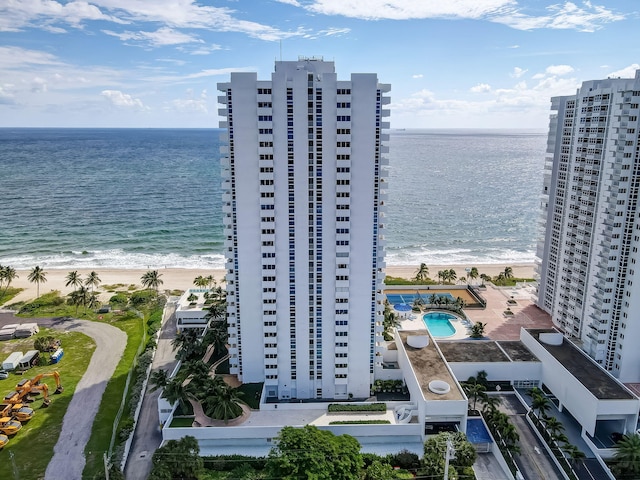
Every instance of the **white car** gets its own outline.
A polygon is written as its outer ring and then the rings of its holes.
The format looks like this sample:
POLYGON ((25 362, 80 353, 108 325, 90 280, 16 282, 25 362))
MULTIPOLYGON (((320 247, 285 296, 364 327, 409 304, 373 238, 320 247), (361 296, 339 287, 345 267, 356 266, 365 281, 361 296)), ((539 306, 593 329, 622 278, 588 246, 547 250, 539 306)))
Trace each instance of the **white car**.
POLYGON ((7 379, 9 375, 7 371, 3 370, 0 370, 0 380, 5 379, 7 379))

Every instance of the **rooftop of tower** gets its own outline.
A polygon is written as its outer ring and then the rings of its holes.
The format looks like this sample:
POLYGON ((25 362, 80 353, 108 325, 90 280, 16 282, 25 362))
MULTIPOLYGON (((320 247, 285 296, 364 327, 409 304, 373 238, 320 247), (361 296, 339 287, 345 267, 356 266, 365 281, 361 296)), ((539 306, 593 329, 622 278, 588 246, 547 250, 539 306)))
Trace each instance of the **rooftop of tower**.
POLYGON ((551 345, 540 341, 540 334, 545 333, 557 333, 556 329, 527 329, 531 336, 555 358, 559 363, 597 398, 601 400, 613 400, 630 399, 635 398, 632 393, 614 378, 601 368, 591 359, 564 337, 562 344, 557 346, 551 345))

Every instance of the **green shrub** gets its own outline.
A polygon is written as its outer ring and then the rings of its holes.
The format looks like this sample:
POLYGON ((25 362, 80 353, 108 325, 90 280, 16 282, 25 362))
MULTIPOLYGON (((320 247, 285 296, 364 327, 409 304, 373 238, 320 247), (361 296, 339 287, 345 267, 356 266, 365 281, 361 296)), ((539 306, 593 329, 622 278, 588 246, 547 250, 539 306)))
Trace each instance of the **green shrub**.
POLYGON ((150 304, 156 298, 156 294, 155 290, 146 289, 148 290, 142 290, 133 292, 130 299, 132 305, 137 306, 141 306, 146 304, 150 304))
POLYGON ((252 465, 255 470, 263 470, 265 466, 267 459, 266 457, 253 457, 235 454, 233 455, 224 455, 203 457, 205 469, 215 471, 232 471, 240 465, 246 463, 252 465))
POLYGON ((129 300, 128 296, 124 293, 119 292, 114 295, 109 299, 109 303, 110 305, 125 306, 127 305, 129 300))
POLYGON ((329 425, 344 425, 355 424, 353 425, 360 424, 388 424, 392 423, 388 420, 343 420, 341 421, 333 421, 329 422, 329 425))
POLYGON ((331 404, 327 407, 329 412, 373 412, 371 411, 380 412, 384 412, 387 410, 386 403, 372 403, 368 404, 357 405, 353 404, 331 404))

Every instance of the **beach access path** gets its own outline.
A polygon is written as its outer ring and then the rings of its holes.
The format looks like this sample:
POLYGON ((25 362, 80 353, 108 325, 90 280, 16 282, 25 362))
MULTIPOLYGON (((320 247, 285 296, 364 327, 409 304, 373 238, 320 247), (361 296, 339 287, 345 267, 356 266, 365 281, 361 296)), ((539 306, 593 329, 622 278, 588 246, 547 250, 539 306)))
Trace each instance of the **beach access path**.
POLYGON ((86 461, 84 450, 91 434, 93 424, 107 384, 112 377, 126 347, 127 335, 121 330, 105 323, 70 319, 54 323, 50 326, 68 331, 78 331, 92 338, 97 345, 86 372, 78 384, 64 417, 61 432, 54 449, 54 455, 46 470, 45 480, 50 480, 82 478, 82 474, 86 461))

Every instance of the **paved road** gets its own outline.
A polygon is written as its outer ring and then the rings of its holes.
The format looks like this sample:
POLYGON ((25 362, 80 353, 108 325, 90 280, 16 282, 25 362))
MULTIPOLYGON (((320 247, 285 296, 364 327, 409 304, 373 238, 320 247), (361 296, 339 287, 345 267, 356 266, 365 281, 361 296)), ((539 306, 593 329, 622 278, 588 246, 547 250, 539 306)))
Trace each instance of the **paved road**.
MULTIPOLYGON (((157 401, 160 391, 150 392, 148 387, 143 402, 128 460, 125 467, 125 478, 133 480, 147 479, 152 467, 151 460, 154 451, 160 446, 162 439, 157 408, 157 401)), ((176 334, 175 315, 175 304, 167 304, 164 320, 152 366, 152 370, 165 369, 169 374, 175 366, 175 353, 171 344, 176 334)))
POLYGON ((500 395, 501 401, 500 410, 508 414, 511 422, 515 426, 520 438, 520 442, 521 454, 515 457, 516 463, 526 480, 561 480, 564 478, 559 471, 551 459, 544 446, 535 434, 525 418, 526 410, 522 405, 515 395, 500 395))
POLYGON ((121 330, 108 324, 83 320, 70 319, 62 321, 52 321, 51 326, 68 331, 77 331, 92 337, 97 345, 84 375, 77 385, 75 392, 65 414, 59 438, 54 450, 54 455, 47 468, 44 480, 80 479, 86 462, 84 451, 92 430, 92 426, 106 386, 123 354, 127 341, 127 335, 121 330))

